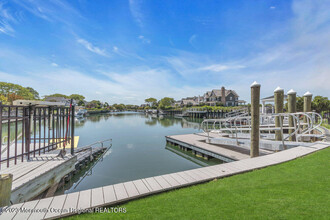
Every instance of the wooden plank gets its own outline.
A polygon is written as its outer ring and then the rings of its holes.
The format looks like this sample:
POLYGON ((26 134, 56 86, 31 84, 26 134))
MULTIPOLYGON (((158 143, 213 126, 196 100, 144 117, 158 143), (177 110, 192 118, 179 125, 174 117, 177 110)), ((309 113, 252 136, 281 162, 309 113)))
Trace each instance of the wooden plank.
POLYGON ((131 180, 130 182, 126 182, 125 181, 124 186, 129 197, 135 197, 139 195, 139 193, 134 184, 131 180))
POLYGON ((194 178, 187 174, 183 171, 184 172, 181 172, 175 173, 180 176, 184 179, 189 183, 195 182, 197 179, 194 178))
POLYGON ((188 181, 184 179, 184 178, 179 175, 177 174, 179 173, 171 173, 173 174, 169 174, 172 178, 176 180, 180 185, 184 185, 188 183, 188 181))
POLYGON ((169 188, 172 186, 161 176, 158 176, 154 177, 154 178, 162 188, 163 189, 169 188))
POLYGON ((180 184, 177 180, 173 179, 173 177, 167 174, 168 175, 162 175, 162 176, 171 186, 175 187, 176 186, 180 186, 180 184))
POLYGON ((55 197, 49 197, 51 198, 47 198, 39 200, 39 201, 35 208, 37 210, 42 210, 39 212, 34 212, 29 216, 28 220, 36 220, 43 219, 47 212, 51 203, 54 198, 55 197))
POLYGON ((61 215, 63 206, 66 200, 67 194, 62 195, 53 197, 50 197, 53 198, 53 199, 48 207, 52 209, 48 211, 44 217, 45 218, 50 218, 61 215))
POLYGON ((39 200, 35 200, 28 202, 24 203, 24 204, 19 212, 15 215, 13 219, 18 220, 24 219, 28 219, 28 218, 31 214, 33 211, 33 210, 37 204, 38 204, 39 200))
POLYGON ((213 170, 208 168, 209 167, 202 167, 204 168, 195 169, 204 173, 212 178, 214 178, 218 177, 218 173, 217 172, 213 170))
POLYGON ((137 189, 140 195, 149 193, 150 191, 142 180, 137 180, 133 181, 133 183, 137 189))
POLYGON ((124 199, 128 198, 128 195, 126 191, 123 183, 118 183, 120 184, 115 184, 114 187, 115 192, 117 200, 118 201, 124 200, 124 199))
POLYGON ((14 218, 14 217, 18 212, 20 208, 25 204, 23 203, 18 203, 20 204, 16 204, 9 207, 5 207, 6 211, 1 213, 0 218, 2 220, 8 220, 14 218))
POLYGON ((101 205, 104 204, 103 188, 101 187, 97 187, 99 188, 93 188, 92 191, 92 200, 91 205, 92 207, 96 207, 101 205))
POLYGON ((70 215, 68 214, 77 212, 77 208, 79 197, 79 192, 73 192, 75 193, 71 193, 67 194, 67 196, 63 205, 62 211, 60 215, 63 216, 70 215))
POLYGON ((152 190, 150 191, 157 191, 162 190, 162 188, 158 182, 152 177, 144 179, 148 184, 152 190))
POLYGON ((82 191, 79 192, 79 197, 77 207, 77 209, 82 209, 80 210, 86 209, 91 207, 91 202, 92 190, 90 189, 82 191))
POLYGON ((233 175, 231 174, 235 173, 234 171, 223 166, 210 166, 210 169, 212 169, 219 172, 219 175, 222 176, 233 175))
POLYGON ((113 185, 109 185, 104 187, 103 186, 103 191, 104 203, 107 204, 113 203, 113 202, 117 200, 113 185))
POLYGON ((212 175, 208 175, 205 173, 199 170, 195 169, 194 170, 190 170, 186 172, 189 174, 191 173, 192 175, 199 176, 200 178, 200 180, 205 180, 213 178, 213 177, 212 175))

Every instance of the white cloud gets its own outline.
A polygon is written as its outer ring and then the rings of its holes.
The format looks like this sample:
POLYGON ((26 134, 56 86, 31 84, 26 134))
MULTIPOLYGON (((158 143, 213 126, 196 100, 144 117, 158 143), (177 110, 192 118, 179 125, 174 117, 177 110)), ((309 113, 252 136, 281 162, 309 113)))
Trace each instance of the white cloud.
POLYGON ((2 33, 10 36, 14 36, 14 32, 15 32, 11 24, 11 23, 15 23, 17 22, 15 18, 13 17, 8 9, 4 7, 4 3, 0 2, 0 33, 2 33))
POLYGON ((219 72, 232 69, 240 69, 245 68, 245 66, 239 65, 226 65, 218 64, 215 64, 211 65, 203 67, 200 68, 201 71, 208 71, 219 72))
POLYGON ((51 62, 51 66, 56 67, 58 67, 58 64, 53 62, 52 64, 51 62))
POLYGON ((144 35, 140 35, 138 38, 140 39, 142 43, 149 44, 151 43, 151 41, 143 36, 144 35))
POLYGON ((274 6, 270 6, 271 11, 272 10, 276 9, 276 7, 274 6))
POLYGON ((81 39, 81 38, 77 40, 78 43, 82 45, 88 50, 99 55, 104 56, 108 56, 105 49, 101 49, 95 46, 91 43, 84 39, 81 39))
POLYGON ((194 34, 189 38, 189 43, 194 47, 195 47, 195 43, 197 36, 198 35, 194 34))
POLYGON ((142 0, 129 0, 129 7, 132 15, 136 23, 141 27, 143 27, 144 26, 143 21, 144 18, 143 13, 141 8, 142 0))

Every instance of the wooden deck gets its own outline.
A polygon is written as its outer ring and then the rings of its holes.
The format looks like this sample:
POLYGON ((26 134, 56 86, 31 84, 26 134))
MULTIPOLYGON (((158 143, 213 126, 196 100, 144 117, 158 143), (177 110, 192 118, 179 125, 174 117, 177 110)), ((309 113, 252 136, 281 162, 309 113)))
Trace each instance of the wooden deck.
POLYGON ((59 182, 62 177, 73 170, 78 157, 69 155, 63 158, 57 157, 57 154, 44 154, 44 155, 31 158, 31 160, 27 161, 19 162, 15 165, 11 165, 9 168, 1 169, 0 172, 2 174, 10 173, 13 174, 13 178, 11 200, 13 203, 17 203, 21 202, 26 201, 35 197, 48 188, 53 184, 59 182))
POLYGON ((330 143, 321 142, 317 142, 312 146, 308 147, 304 146, 294 148, 276 153, 254 158, 246 158, 238 161, 207 167, 195 169, 169 174, 130 181, 123 183, 116 184, 63 195, 22 203, 10 206, 12 212, 4 212, 0 215, 0 219, 45 219, 57 218, 72 215, 77 213, 79 209, 93 209, 93 208, 113 205, 138 198, 157 193, 212 180, 216 178, 222 178, 228 176, 246 172, 281 163, 295 159, 299 157, 304 156, 319 150, 329 147, 330 143), (25 208, 25 212, 19 211, 25 208), (34 211, 39 209, 39 212, 34 211))

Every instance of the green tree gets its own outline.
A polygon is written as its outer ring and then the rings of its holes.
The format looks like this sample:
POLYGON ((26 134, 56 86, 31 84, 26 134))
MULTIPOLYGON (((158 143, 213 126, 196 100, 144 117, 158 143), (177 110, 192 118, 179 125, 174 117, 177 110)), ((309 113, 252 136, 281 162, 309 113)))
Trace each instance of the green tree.
POLYGON ((145 102, 151 107, 156 107, 157 103, 157 99, 151 97, 147 99, 145 99, 145 102))
POLYGON ((92 101, 88 103, 86 107, 89 108, 96 108, 100 109, 102 105, 102 103, 98 100, 92 100, 92 101))
POLYGON ((67 98, 73 99, 77 101, 79 104, 79 101, 84 101, 85 99, 86 98, 82 95, 78 94, 72 94, 67 98))
POLYGON ((19 98, 19 99, 32 100, 34 99, 34 96, 28 89, 21 86, 17 84, 2 82, 0 82, 0 94, 7 98, 8 100, 13 101, 19 98))
MULTIPOLYGON (((304 100, 303 102, 304 98, 302 97, 297 97, 296 100, 296 108, 297 112, 302 112, 303 110, 303 104, 304 100)), ((287 106, 286 109, 288 109, 287 106)))
POLYGON ((312 109, 319 113, 321 113, 323 111, 329 110, 330 108, 330 101, 327 97, 319 96, 315 96, 312 102, 312 109))
POLYGON ((165 97, 163 98, 159 101, 159 107, 162 109, 167 109, 171 108, 171 106, 175 101, 173 98, 165 97))
POLYGON ((30 87, 26 87, 26 90, 27 88, 30 92, 31 93, 33 94, 35 100, 36 99, 40 99, 39 94, 36 90, 30 87))
POLYGON ((48 97, 59 97, 70 98, 68 96, 63 94, 56 93, 54 94, 44 96, 47 98, 48 97))

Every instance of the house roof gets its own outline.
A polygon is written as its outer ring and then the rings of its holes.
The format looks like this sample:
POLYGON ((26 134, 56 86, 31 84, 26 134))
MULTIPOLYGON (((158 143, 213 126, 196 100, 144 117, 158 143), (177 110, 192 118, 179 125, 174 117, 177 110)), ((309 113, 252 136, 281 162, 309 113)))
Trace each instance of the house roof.
POLYGON ((233 93, 233 95, 239 97, 235 90, 226 90, 225 93, 226 97, 227 96, 231 93, 233 93))

